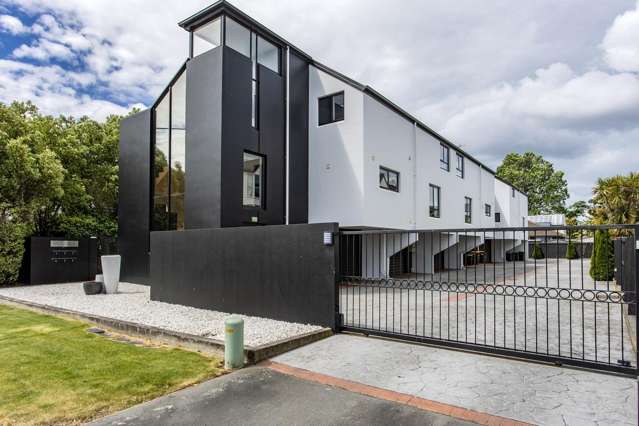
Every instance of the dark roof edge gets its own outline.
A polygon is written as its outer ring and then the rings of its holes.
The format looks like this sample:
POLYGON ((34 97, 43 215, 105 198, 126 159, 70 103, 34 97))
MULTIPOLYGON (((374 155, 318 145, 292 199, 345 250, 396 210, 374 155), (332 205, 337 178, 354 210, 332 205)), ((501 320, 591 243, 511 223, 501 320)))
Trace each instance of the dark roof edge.
POLYGON ((371 87, 360 83, 353 79, 315 60, 307 54, 225 0, 220 0, 177 23, 188 32, 224 13, 244 21, 283 45, 287 46, 300 56, 319 69, 361 91, 369 95, 434 137, 462 154, 467 158, 492 174, 499 180, 511 186, 521 193, 527 195, 512 184, 496 176, 496 172, 428 126, 371 87))

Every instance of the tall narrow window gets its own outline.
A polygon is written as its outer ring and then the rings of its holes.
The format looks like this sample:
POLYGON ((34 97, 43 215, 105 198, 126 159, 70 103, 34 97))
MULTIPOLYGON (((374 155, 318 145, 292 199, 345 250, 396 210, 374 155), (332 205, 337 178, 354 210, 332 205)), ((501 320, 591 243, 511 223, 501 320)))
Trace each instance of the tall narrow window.
POLYGON ((279 68, 280 62, 280 50, 277 46, 258 36, 257 45, 258 63, 268 68, 277 73, 281 72, 279 68))
POLYGON ((515 188, 511 187, 511 197, 514 198, 515 198, 515 188))
POLYGON ((468 197, 465 197, 465 223, 469 223, 468 224, 472 223, 472 199, 468 197))
POLYGON ((248 207, 262 207, 262 194, 264 185, 263 182, 264 159, 262 156, 244 151, 243 160, 243 206, 248 207))
POLYGON ((186 104, 186 72, 184 72, 173 85, 171 89, 171 118, 170 159, 171 167, 170 208, 169 229, 173 229, 180 230, 184 229, 184 210, 185 176, 186 172, 185 165, 185 122, 186 116, 185 112, 186 104))
POLYGON ((251 53, 250 55, 252 63, 252 74, 251 87, 252 95, 251 123, 252 127, 257 129, 259 120, 259 97, 258 99, 259 93, 258 73, 257 50, 257 37, 254 33, 251 36, 251 53))
POLYGON ((499 212, 495 212, 495 222, 501 222, 501 213, 499 212))
POLYGON ((489 204, 485 204, 485 216, 490 217, 492 215, 491 210, 491 205, 489 204))
POLYGON ((155 110, 155 139, 153 171, 154 183, 152 226, 152 230, 164 230, 168 228, 169 205, 169 137, 170 95, 167 91, 155 110))
POLYGON ((204 25, 193 32, 193 55, 197 56, 219 46, 221 43, 221 18, 217 18, 209 23, 204 25))
POLYGON ((443 144, 440 144, 440 168, 447 171, 450 171, 450 148, 443 144))
POLYGON ((435 218, 440 218, 440 201, 441 191, 440 187, 430 184, 429 187, 429 216, 435 218))
POLYGON ((465 161, 464 157, 460 154, 456 152, 456 158, 457 162, 456 167, 456 175, 461 178, 463 179, 465 174, 465 166, 464 161, 465 161))
POLYGON ((323 125, 344 120, 344 91, 339 93, 319 98, 318 103, 318 125, 323 125))
POLYGON ((399 172, 394 171, 390 169, 380 166, 379 171, 379 184, 380 188, 381 188, 396 192, 399 192, 399 172))

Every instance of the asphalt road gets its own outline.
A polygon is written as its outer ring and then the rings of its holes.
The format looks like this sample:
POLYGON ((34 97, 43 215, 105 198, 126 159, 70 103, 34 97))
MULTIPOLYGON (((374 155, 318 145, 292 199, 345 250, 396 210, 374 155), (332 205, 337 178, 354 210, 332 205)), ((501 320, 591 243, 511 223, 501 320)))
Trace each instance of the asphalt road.
POLYGON ((402 404, 378 399, 338 388, 305 380, 258 366, 243 369, 137 406, 96 421, 94 425, 309 425, 471 425, 469 423, 402 404))

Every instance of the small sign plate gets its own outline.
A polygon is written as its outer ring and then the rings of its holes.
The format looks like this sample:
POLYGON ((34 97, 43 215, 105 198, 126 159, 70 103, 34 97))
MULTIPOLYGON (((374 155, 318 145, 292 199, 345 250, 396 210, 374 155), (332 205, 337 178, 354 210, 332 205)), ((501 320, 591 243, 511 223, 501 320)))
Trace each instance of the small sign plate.
POLYGON ((79 247, 79 241, 75 240, 51 240, 50 243, 50 247, 53 248, 66 248, 71 247, 75 248, 79 247))

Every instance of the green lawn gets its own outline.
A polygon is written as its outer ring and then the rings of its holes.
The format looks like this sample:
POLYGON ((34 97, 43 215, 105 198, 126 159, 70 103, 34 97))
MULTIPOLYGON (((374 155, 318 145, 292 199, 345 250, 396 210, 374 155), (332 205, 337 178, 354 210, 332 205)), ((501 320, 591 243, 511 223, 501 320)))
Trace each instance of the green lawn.
POLYGON ((74 424, 109 413, 176 390, 219 374, 221 370, 220 359, 206 357, 193 352, 167 348, 143 347, 113 341, 105 337, 86 332, 88 324, 37 313, 0 304, 0 425, 11 424, 74 424))

